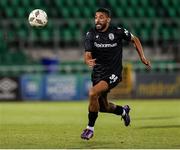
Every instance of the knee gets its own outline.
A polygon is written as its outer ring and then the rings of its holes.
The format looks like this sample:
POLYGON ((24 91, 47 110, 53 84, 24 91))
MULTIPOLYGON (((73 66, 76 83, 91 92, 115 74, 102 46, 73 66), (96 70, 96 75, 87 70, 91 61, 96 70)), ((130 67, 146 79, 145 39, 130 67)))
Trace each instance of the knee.
POLYGON ((89 90, 89 97, 92 98, 96 98, 98 95, 96 91, 92 88, 89 90))

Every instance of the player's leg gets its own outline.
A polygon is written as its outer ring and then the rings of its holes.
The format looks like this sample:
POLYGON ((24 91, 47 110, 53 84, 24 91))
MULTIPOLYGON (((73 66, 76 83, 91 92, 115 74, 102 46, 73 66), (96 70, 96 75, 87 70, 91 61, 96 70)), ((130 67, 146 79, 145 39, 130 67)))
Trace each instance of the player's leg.
POLYGON ((88 139, 92 138, 94 129, 94 125, 97 118, 98 117, 99 105, 98 99, 100 94, 103 92, 108 90, 108 85, 106 81, 101 81, 98 83, 89 90, 89 111, 88 118, 89 120, 87 128, 85 129, 81 135, 82 140, 83 139, 85 139, 90 140, 88 139))
POLYGON ((122 115, 124 111, 122 106, 116 105, 114 103, 110 102, 108 102, 107 97, 107 92, 105 92, 101 94, 98 99, 99 104, 100 108, 100 112, 111 113, 113 113, 117 115, 122 115))
POLYGON ((104 92, 99 96, 98 100, 100 109, 99 110, 100 112, 109 113, 114 113, 116 106, 116 105, 110 102, 108 102, 107 97, 108 92, 104 92))
POLYGON ((122 106, 113 104, 112 102, 108 102, 107 97, 108 92, 102 92, 98 99, 100 110, 99 108, 100 112, 111 113, 122 116, 122 118, 124 121, 125 126, 128 126, 130 123, 130 118, 129 113, 130 109, 128 105, 122 106))

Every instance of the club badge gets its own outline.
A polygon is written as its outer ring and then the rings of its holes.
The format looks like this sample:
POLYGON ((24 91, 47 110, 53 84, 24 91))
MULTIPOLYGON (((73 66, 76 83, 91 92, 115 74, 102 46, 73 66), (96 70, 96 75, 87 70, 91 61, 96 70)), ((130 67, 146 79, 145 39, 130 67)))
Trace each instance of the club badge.
POLYGON ((112 40, 114 40, 114 34, 112 33, 109 34, 109 39, 112 40))

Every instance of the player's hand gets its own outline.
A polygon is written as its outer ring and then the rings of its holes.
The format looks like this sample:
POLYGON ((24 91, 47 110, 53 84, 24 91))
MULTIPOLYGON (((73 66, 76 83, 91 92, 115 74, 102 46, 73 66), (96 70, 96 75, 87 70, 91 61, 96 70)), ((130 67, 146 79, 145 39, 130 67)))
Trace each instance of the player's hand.
POLYGON ((95 60, 97 59, 88 59, 90 60, 86 60, 88 61, 86 62, 89 67, 92 68, 96 65, 95 60))
POLYGON ((151 64, 149 60, 148 60, 143 56, 142 58, 141 56, 141 61, 145 64, 147 69, 150 70, 151 68, 151 64))

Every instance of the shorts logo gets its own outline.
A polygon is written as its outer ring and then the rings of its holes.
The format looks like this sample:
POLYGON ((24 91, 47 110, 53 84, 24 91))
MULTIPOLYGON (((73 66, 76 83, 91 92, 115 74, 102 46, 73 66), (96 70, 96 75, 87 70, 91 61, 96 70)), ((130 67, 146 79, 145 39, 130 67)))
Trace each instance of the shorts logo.
POLYGON ((110 81, 110 85, 111 84, 117 81, 118 77, 114 74, 113 74, 109 77, 110 81))
POLYGON ((112 33, 109 34, 109 39, 112 40, 114 40, 114 34, 112 33))

